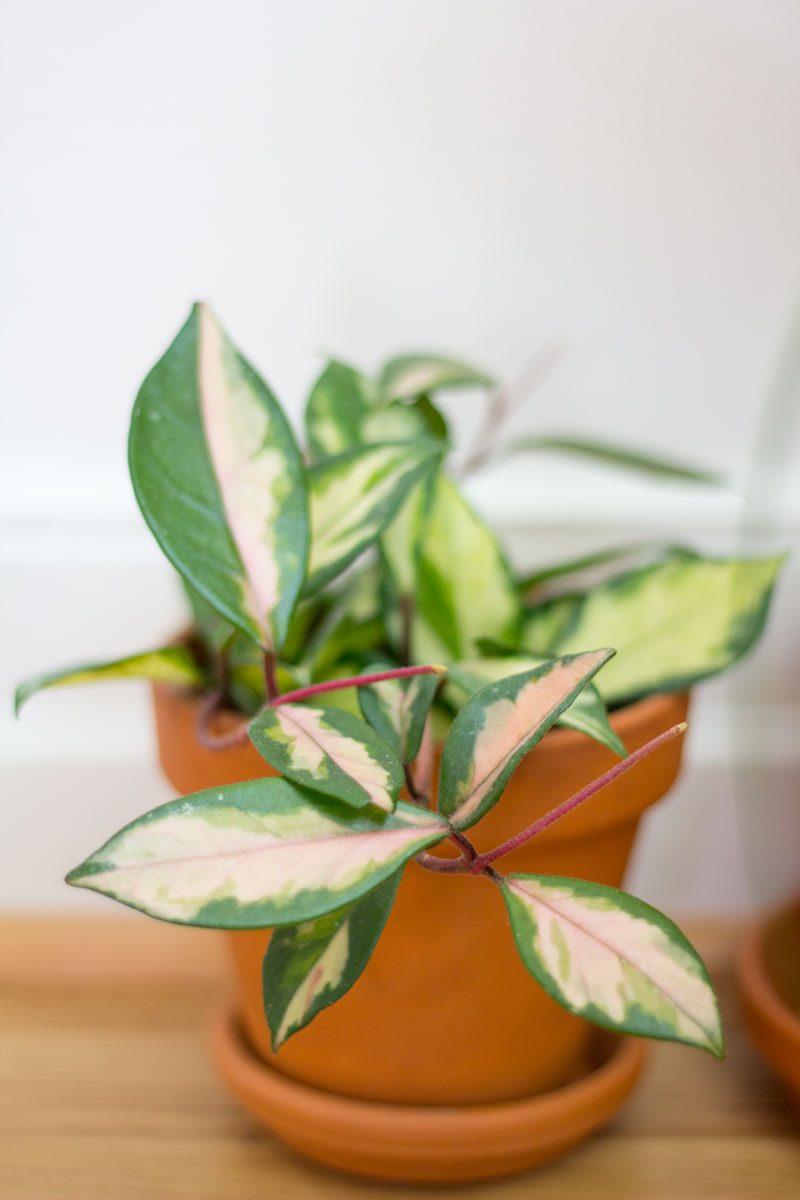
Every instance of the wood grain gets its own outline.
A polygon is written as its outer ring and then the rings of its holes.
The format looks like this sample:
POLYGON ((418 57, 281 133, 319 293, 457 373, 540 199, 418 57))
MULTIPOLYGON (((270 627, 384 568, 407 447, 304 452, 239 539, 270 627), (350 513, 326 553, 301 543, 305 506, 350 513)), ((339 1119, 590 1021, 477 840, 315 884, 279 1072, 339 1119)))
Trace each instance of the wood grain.
MULTIPOLYGON (((135 919, 47 921, 8 918, 0 922, 0 1199, 7 1200, 290 1200, 365 1198, 380 1194, 441 1198, 441 1189, 386 1188, 328 1173, 295 1157, 259 1129, 229 1099, 213 1075, 204 1046, 204 1028, 214 1004, 226 987, 224 954, 218 936, 135 919)), ((535 1174, 456 1192, 494 1200, 540 1196, 552 1200, 797 1200, 800 1195, 800 1118, 745 1040, 729 967, 738 929, 733 923, 686 926, 705 955, 721 991, 730 1053, 723 1064, 682 1046, 654 1045, 646 1078, 614 1125, 569 1157, 535 1174)))

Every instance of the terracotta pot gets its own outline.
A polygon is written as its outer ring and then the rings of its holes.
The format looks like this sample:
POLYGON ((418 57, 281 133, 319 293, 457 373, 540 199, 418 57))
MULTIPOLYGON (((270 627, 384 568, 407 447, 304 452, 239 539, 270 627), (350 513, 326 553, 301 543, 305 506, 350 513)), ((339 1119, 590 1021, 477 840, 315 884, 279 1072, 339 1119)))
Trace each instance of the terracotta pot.
MULTIPOLYGON (((519 961, 502 901, 488 881, 431 873, 412 864, 405 871, 391 916, 368 966, 352 990, 273 1055, 263 1012, 261 966, 269 930, 228 934, 239 983, 239 1007, 247 1039, 265 1064, 287 1079, 343 1097, 394 1105, 505 1106, 563 1086, 588 1048, 594 1027, 564 1011, 540 989, 519 961)), ((580 877, 615 886, 621 883, 640 817, 673 784, 680 766, 681 740, 669 742, 586 804, 502 861, 503 869, 580 877)), ((480 850, 487 850, 517 832, 611 766, 615 756, 585 736, 561 729, 552 731, 518 767, 501 802, 469 833, 480 850)), ((155 701, 161 761, 166 775, 181 794, 271 772, 251 745, 219 753, 201 748, 193 734, 199 700, 191 695, 158 686, 155 701)), ((653 697, 612 714, 612 724, 630 751, 687 716, 687 694, 653 697)), ((238 718, 225 712, 218 717, 221 732, 238 718)), ((451 854, 450 845, 436 848, 436 854, 451 854)))
POLYGON ((800 1105, 800 898, 751 928, 743 941, 737 964, 737 974, 748 1026, 753 1040, 767 1061, 789 1087, 796 1101, 800 1105))

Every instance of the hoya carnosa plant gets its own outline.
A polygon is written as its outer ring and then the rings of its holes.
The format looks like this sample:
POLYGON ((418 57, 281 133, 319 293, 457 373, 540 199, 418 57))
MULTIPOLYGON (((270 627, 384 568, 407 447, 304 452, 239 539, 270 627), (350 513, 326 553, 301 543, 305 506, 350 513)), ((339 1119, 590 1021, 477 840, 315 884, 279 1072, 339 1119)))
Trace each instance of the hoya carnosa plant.
POLYGON ((306 417, 308 448, 304 456, 272 391, 232 343, 207 305, 197 305, 137 396, 130 432, 130 470, 136 497, 149 526, 183 582, 195 619, 188 635, 168 647, 34 678, 17 689, 17 706, 41 688, 128 675, 198 691, 197 738, 220 751, 249 738, 278 776, 216 788, 176 800, 134 821, 70 874, 69 883, 94 889, 163 920, 228 929, 274 928, 264 965, 266 1014, 277 1047, 349 988, 364 967, 387 919, 403 869, 471 874, 500 890, 523 963, 562 1005, 613 1029, 686 1041, 722 1053, 717 1006, 701 961, 673 924, 623 892, 578 880, 501 874, 495 864, 666 740, 682 733, 680 725, 630 755, 610 726, 605 706, 717 672, 746 650, 762 625, 777 562, 712 562, 676 551, 598 588, 530 603, 542 581, 516 579, 494 536, 467 504, 443 465, 448 453, 448 429, 431 396, 446 387, 491 387, 489 377, 452 361, 412 355, 389 363, 373 382, 340 363, 330 363, 312 390, 306 417), (479 854, 467 833, 499 800, 516 764, 556 722, 579 730, 611 748, 621 759, 606 775, 502 846, 479 854), (425 731, 444 740, 435 810, 429 770, 418 769, 425 731), (215 731, 214 714, 223 705, 241 710, 243 721, 222 735, 215 731), (440 858, 431 850, 447 838, 459 846, 460 858, 440 858))
MULTIPOLYGON (((207 305, 196 305, 179 334, 146 379, 135 402, 130 434, 130 470, 137 501, 158 542, 180 575, 192 610, 192 629, 181 644, 33 677, 17 689, 17 708, 40 688, 128 675, 199 687, 221 704, 250 717, 274 691, 363 672, 376 662, 390 667, 437 661, 452 667, 453 685, 437 694, 433 722, 441 734, 475 686, 522 666, 594 645, 614 645, 618 654, 601 679, 559 718, 623 754, 605 711, 657 692, 681 689, 725 669, 749 650, 763 629, 781 559, 709 558, 677 546, 624 546, 520 574, 513 571, 494 534, 467 503, 456 480, 510 453, 556 453, 690 483, 714 482, 709 473, 633 451, 549 432, 516 441, 505 436, 505 420, 522 398, 480 370, 447 358, 418 354, 391 359, 373 378, 340 361, 329 361, 311 390, 305 412, 305 450, 301 450, 271 389, 234 346, 207 305), (484 395, 487 415, 470 452, 454 447, 438 398, 484 395)), ((359 712, 352 691, 327 699, 359 712)))
POLYGON ((696 951, 669 918, 624 891, 579 879, 501 872, 500 861, 684 729, 683 724, 666 731, 506 843, 479 854, 466 832, 499 802, 512 771, 610 659, 614 651, 600 650, 560 657, 479 687, 454 719, 441 756, 437 807, 433 809, 409 762, 443 670, 437 667, 408 668, 303 688, 271 699, 249 723, 249 739, 281 776, 228 785, 188 796, 159 807, 120 831, 67 877, 72 885, 89 888, 165 921, 227 929, 274 928, 263 963, 265 1013, 275 1050, 352 987, 367 964, 389 915, 404 869, 475 875, 475 886, 491 885, 485 903, 505 904, 521 962, 556 1001, 570 1011, 615 1031, 686 1042, 722 1056, 723 1039, 717 1003, 706 971, 696 951), (315 704, 325 690, 356 686, 366 719, 315 704), (431 851, 448 838, 460 849, 459 858, 440 857, 431 851), (399 799, 405 779, 407 800, 399 799))

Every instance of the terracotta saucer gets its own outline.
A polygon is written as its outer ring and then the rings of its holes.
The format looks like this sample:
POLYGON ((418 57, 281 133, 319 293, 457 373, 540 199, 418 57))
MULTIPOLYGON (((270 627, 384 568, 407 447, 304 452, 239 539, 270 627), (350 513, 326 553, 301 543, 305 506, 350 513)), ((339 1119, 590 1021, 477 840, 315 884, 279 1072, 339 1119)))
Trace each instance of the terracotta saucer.
POLYGON ((800 899, 752 927, 745 936, 738 957, 737 974, 748 1026, 752 1039, 766 1060, 789 1087, 796 1101, 800 1106, 800 975, 800 899))
POLYGON ((312 1088, 271 1069, 248 1047, 233 1003, 225 1003, 216 1014, 211 1030, 213 1060, 231 1091, 248 1111, 291 1147, 317 1161, 341 1170, 380 1179, 414 1182, 464 1182, 511 1174, 535 1167, 561 1155, 610 1120, 628 1096, 640 1072, 646 1048, 640 1039, 615 1037, 598 1031, 590 1056, 577 1078, 560 1088, 527 1099, 498 1104, 457 1107, 397 1105, 359 1100, 312 1088))

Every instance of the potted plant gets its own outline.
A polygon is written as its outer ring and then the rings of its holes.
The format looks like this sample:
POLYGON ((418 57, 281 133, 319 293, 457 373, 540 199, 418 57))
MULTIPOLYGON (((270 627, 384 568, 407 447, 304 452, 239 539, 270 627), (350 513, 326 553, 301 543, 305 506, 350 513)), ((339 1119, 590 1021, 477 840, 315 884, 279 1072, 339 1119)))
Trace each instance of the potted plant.
MULTIPOLYGON (((329 363, 311 392, 306 415, 308 462, 303 459, 279 404, 206 307, 199 304, 139 391, 130 428, 130 468, 139 508, 186 587, 195 617, 191 630, 169 646, 116 661, 37 677, 18 688, 17 706, 39 688, 125 674, 152 679, 161 762, 182 798, 148 813, 118 834, 67 877, 162 919, 229 930, 240 983, 237 1011, 221 1014, 214 1033, 215 1056, 235 1092, 288 1141, 325 1162, 391 1178, 468 1179, 520 1169, 559 1153, 609 1117, 636 1080, 641 1042, 592 1038, 591 1024, 723 1050, 716 1002, 698 955, 666 917, 618 890, 641 813, 668 790, 677 773, 689 685, 730 665, 761 632, 780 560, 716 560, 668 547, 588 589, 576 583, 585 560, 516 580, 496 540, 445 472, 448 429, 432 398, 443 387, 491 386, 486 375, 448 360, 416 356, 391 361, 376 382, 339 363, 329 363), (605 805, 583 803, 608 784, 605 805)), ((624 452, 622 465, 675 469, 624 452)), ((616 451, 572 443, 572 449, 613 457, 616 451)))

